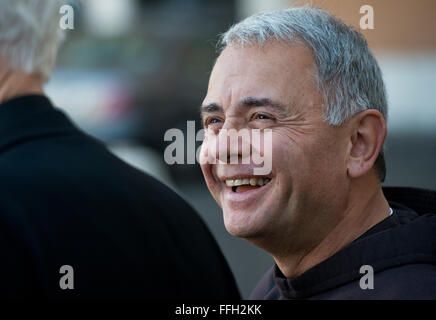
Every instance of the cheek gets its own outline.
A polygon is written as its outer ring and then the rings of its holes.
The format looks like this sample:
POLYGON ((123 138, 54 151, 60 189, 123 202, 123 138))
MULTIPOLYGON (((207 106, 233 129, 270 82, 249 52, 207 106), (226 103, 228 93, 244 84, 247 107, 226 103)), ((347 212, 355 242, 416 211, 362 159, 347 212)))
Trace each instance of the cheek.
POLYGON ((314 183, 326 176, 330 167, 336 163, 331 155, 335 153, 331 146, 322 140, 314 138, 310 139, 308 138, 303 140, 302 137, 293 137, 292 139, 287 135, 279 135, 275 136, 273 141, 272 156, 273 170, 279 179, 280 185, 284 188, 290 188, 289 183, 293 182, 298 189, 298 185, 310 183, 314 183))
POLYGON ((273 136, 272 151, 272 172, 276 179, 277 195, 281 198, 288 198, 291 192, 291 187, 294 180, 301 168, 299 165, 300 161, 298 148, 293 141, 285 136, 279 135, 273 136))
POLYGON ((303 162, 306 154, 305 145, 299 141, 295 139, 290 138, 288 134, 284 134, 278 133, 273 136, 272 145, 272 155, 273 171, 275 167, 276 175, 280 175, 298 172, 301 162, 303 162))
POLYGON ((313 148, 313 158, 317 161, 318 167, 324 171, 328 171, 332 174, 342 169, 344 163, 343 152, 339 138, 331 137, 324 139, 320 139, 314 144, 313 148))
POLYGON ((314 197, 326 198, 326 200, 334 195, 341 187, 344 183, 343 178, 343 165, 342 153, 336 140, 332 138, 316 137, 318 138, 307 142, 301 150, 296 165, 297 175, 300 181, 299 182, 306 191, 310 191, 314 197))

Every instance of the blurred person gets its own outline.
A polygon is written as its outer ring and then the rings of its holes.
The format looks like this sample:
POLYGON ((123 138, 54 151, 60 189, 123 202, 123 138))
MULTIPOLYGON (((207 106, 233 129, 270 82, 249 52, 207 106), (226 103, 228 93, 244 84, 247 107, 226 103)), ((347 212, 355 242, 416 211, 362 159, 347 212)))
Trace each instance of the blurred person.
POLYGON ((166 186, 144 173, 133 168, 114 156, 99 142, 79 130, 64 113, 52 106, 49 99, 44 95, 43 84, 49 77, 62 36, 59 26, 59 10, 63 1, 45 0, 8 0, 0 2, 0 250, 2 260, 0 267, 0 297, 15 298, 82 299, 96 298, 203 299, 239 298, 239 293, 230 270, 219 248, 204 223, 188 204, 166 186))
POLYGON ((225 226, 229 233, 246 240, 271 254, 275 263, 259 282, 250 297, 256 299, 436 299, 436 191, 411 188, 381 188, 386 172, 382 147, 386 136, 387 103, 385 89, 380 70, 362 35, 327 12, 316 8, 301 7, 254 15, 231 27, 221 38, 221 51, 212 71, 206 96, 202 106, 202 117, 206 133, 201 152, 202 170, 209 190, 223 211, 225 226), (271 151, 264 145, 260 153, 271 152, 271 172, 264 175, 254 175, 254 169, 260 166, 254 163, 252 147, 249 164, 243 164, 243 146, 230 147, 228 131, 259 129, 264 135, 268 128, 271 133, 271 151), (230 157, 239 158, 239 163, 231 163, 230 157), (220 158, 221 162, 209 161, 220 158))

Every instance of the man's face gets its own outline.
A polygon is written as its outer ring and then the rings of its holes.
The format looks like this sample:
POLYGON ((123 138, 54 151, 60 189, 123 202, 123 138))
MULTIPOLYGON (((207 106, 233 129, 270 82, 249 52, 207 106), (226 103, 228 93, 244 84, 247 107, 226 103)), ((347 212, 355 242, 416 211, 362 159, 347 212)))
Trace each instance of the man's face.
MULTIPOLYGON (((336 218, 323 214, 343 205, 343 194, 338 196, 342 189, 345 194, 346 182, 345 136, 340 127, 333 127, 323 122, 322 98, 316 88, 315 79, 316 69, 311 51, 303 45, 295 44, 269 43, 263 47, 247 46, 243 48, 230 46, 221 53, 212 71, 207 94, 203 102, 202 111, 203 123, 207 129, 202 148, 203 158, 212 143, 217 145, 217 155, 226 147, 218 139, 221 129, 270 129, 272 133, 271 159, 272 167, 271 173, 261 177, 271 180, 262 186, 232 186, 231 180, 255 179, 260 177, 253 174, 254 164, 204 163, 202 169, 209 190, 223 211, 226 228, 232 235, 253 240, 274 239, 281 241, 277 235, 300 233, 307 246, 307 238, 322 237, 321 233, 306 235, 302 233, 321 229, 325 223, 333 224, 336 218)), ((262 152, 270 152, 265 147, 262 152)))

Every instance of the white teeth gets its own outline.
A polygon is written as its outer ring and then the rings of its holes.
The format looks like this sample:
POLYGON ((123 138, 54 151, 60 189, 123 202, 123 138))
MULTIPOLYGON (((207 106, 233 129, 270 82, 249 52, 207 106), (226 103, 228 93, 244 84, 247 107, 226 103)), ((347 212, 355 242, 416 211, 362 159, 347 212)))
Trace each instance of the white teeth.
POLYGON ((235 180, 234 181, 234 186, 238 186, 242 185, 242 180, 238 179, 237 179, 235 180))
POLYGON ((226 185, 229 187, 233 187, 234 185, 234 180, 226 180, 226 185))
POLYGON ((247 185, 256 186, 256 185, 261 186, 265 185, 272 179, 266 178, 253 178, 247 179, 249 178, 242 178, 244 179, 240 179, 230 180, 232 179, 225 180, 226 185, 229 187, 239 186, 243 185, 247 185))

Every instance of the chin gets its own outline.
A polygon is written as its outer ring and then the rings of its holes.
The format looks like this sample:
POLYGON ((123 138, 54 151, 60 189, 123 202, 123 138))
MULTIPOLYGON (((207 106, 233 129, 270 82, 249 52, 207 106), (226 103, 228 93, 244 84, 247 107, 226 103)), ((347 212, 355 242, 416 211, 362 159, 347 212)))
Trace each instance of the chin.
POLYGON ((235 237, 242 238, 253 238, 257 237, 264 232, 261 224, 254 220, 255 215, 247 212, 231 212, 227 210, 223 210, 224 220, 224 224, 226 229, 229 234, 235 237))

